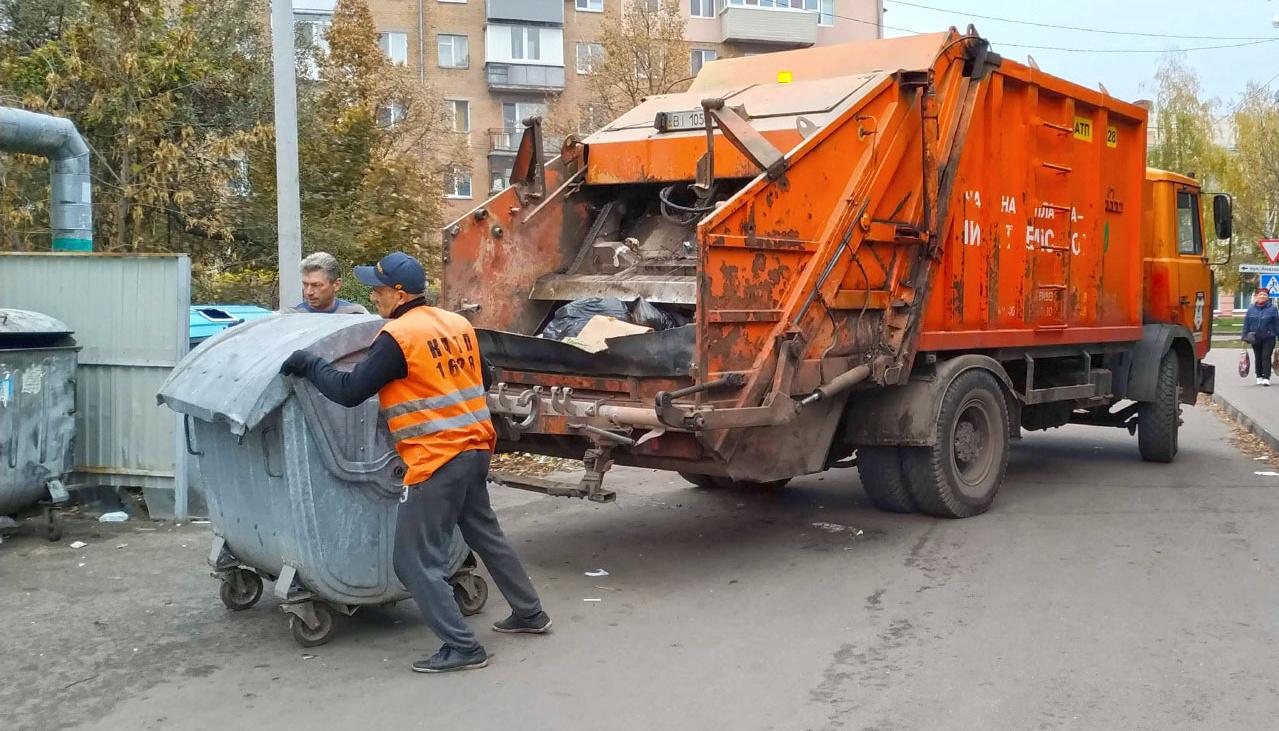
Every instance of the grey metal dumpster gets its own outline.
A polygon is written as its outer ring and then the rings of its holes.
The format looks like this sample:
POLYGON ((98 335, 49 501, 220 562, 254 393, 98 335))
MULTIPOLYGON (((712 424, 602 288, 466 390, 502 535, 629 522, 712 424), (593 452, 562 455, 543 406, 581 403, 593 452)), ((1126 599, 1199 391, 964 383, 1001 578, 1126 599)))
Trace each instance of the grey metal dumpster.
POLYGON ((62 480, 73 467, 75 424, 75 374, 78 350, 70 328, 58 320, 40 313, 14 309, 0 309, 0 516, 6 516, 38 504, 44 504, 47 537, 52 541, 61 538, 61 525, 57 507, 69 498, 62 480))
MULTIPOLYGON (((293 350, 304 348, 331 361, 351 365, 361 360, 384 321, 376 317, 288 314, 252 321, 221 332, 190 353, 174 370, 158 394, 160 401, 184 416, 188 451, 197 459, 207 491, 209 514, 215 538, 209 559, 222 583, 221 598, 230 610, 253 607, 263 592, 262 578, 271 579, 296 641, 305 646, 321 644, 331 637, 337 615, 351 615, 361 606, 389 604, 409 597, 393 572, 392 548, 403 467, 379 418, 376 398, 350 410, 327 400, 306 381, 278 376, 279 367, 293 350)), ((459 604, 465 614, 478 613, 487 598, 487 584, 471 570, 476 566, 459 534, 455 539, 452 584, 459 604)))

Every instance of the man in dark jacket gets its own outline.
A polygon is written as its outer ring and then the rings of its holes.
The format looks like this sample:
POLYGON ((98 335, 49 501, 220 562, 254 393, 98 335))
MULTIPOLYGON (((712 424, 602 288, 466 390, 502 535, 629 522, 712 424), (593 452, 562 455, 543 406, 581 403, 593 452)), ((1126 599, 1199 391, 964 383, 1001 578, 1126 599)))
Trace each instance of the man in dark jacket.
POLYGON ((1256 365, 1257 385, 1269 387, 1270 383, 1272 356, 1279 333, 1279 312, 1270 300, 1269 292, 1262 287, 1255 292, 1253 304, 1246 313, 1241 339, 1252 344, 1256 365))

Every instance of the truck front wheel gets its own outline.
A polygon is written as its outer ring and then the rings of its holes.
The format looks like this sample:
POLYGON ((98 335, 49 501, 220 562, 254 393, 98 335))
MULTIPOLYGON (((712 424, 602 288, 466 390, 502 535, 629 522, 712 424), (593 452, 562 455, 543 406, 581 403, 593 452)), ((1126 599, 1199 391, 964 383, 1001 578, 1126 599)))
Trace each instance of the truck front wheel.
POLYGON ((1170 463, 1178 451, 1178 432, 1180 414, 1179 364, 1175 353, 1170 350, 1160 361, 1154 401, 1139 403, 1137 429, 1139 451, 1143 460, 1150 462, 1170 463))
POLYGON ((938 438, 935 446, 903 448, 901 454, 905 477, 912 496, 922 512, 939 517, 964 518, 985 512, 991 505, 1002 482, 1007 467, 1009 448, 1009 420, 1006 404, 998 382, 988 371, 974 369, 963 373, 950 384, 943 397, 938 420, 938 438))

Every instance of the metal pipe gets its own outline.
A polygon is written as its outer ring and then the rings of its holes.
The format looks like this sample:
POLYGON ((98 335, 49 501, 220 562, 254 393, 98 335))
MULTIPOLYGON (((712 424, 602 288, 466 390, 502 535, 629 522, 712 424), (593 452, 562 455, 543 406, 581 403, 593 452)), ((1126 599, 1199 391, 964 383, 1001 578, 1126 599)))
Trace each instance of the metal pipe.
POLYGON ((860 365, 834 378, 830 382, 819 387, 801 401, 801 406, 805 406, 823 399, 828 399, 849 389, 861 382, 871 375, 871 367, 867 365, 860 365))
POLYGON ((50 226, 52 233, 52 249, 60 251, 92 251, 92 196, 90 172, 90 149, 72 122, 67 119, 0 106, 0 151, 13 152, 46 157, 50 162, 51 197, 50 206, 50 226))

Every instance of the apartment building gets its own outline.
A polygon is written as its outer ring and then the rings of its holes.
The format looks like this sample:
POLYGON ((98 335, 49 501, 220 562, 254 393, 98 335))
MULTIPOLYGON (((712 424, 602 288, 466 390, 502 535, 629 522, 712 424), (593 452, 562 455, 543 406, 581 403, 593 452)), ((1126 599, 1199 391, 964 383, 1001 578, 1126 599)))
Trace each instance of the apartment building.
MULTIPOLYGON (((407 65, 442 97, 459 144, 469 150, 470 165, 445 178, 450 215, 462 213, 507 184, 524 117, 545 112, 552 99, 577 113, 582 134, 608 121, 602 109, 592 104, 588 78, 604 52, 599 40, 606 25, 620 23, 623 2, 646 2, 654 6, 657 0, 366 0, 379 30, 382 48, 394 62, 407 65)), ((693 76, 704 63, 722 58, 882 37, 882 0, 680 0, 689 48, 689 75, 693 76)), ((294 0, 295 18, 305 34, 321 47, 334 0, 294 0)))

